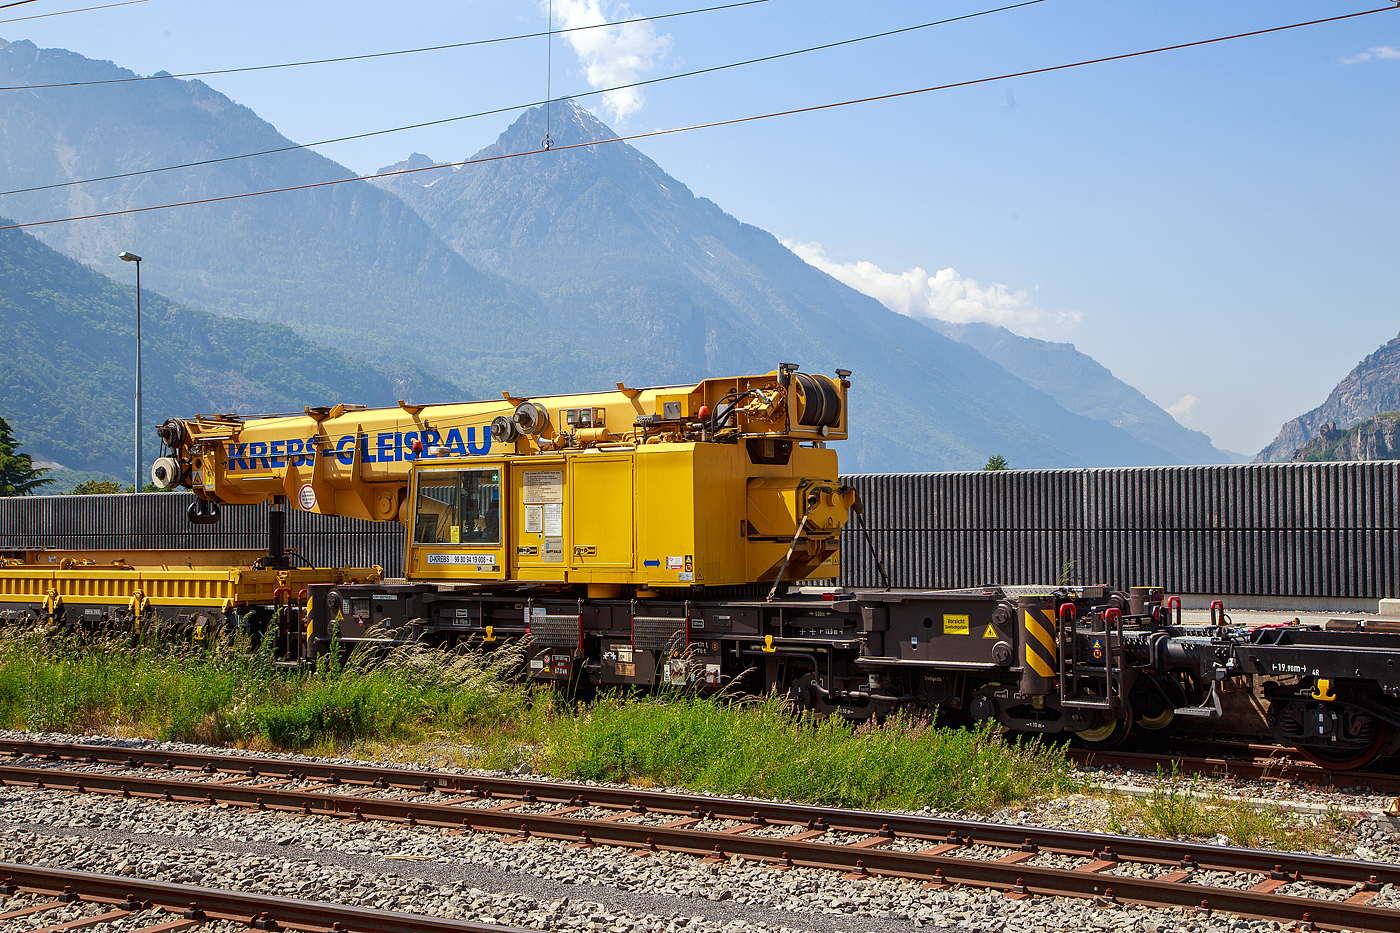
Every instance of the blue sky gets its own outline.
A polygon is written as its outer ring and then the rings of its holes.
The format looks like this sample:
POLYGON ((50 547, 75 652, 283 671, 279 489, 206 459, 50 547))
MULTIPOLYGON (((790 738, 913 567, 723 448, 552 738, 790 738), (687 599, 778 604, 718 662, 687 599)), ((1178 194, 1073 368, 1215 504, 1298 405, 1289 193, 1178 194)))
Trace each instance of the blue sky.
MULTIPOLYGON (((905 312, 998 321, 1021 333, 1073 342, 1222 447, 1251 454, 1272 439, 1282 422, 1316 405, 1358 360, 1400 332, 1400 269, 1394 236, 1400 212, 1400 14, 1399 10, 1308 29, 880 103, 638 142, 662 167, 742 220, 771 230, 811 260, 905 312)), ((1386 2, 1239 2, 1047 0, 1029 7, 835 50, 647 88, 639 99, 584 100, 624 134, 1030 69, 1383 6, 1386 2)), ((69 49, 146 73, 231 67, 469 40, 543 29, 546 8, 535 0, 383 3, 245 0, 238 5, 149 0, 115 9, 0 24, 0 36, 69 49)), ((471 49, 205 79, 301 142, 538 100, 546 88, 543 38, 471 49)), ((653 77, 986 9, 996 2, 770 0, 747 8, 678 18, 554 46, 554 93, 580 92, 629 74, 653 77)), ((442 160, 463 158, 492 141, 516 114, 322 148, 323 153, 365 173, 419 151, 442 160)), ((556 23, 669 12, 707 5, 705 0, 555 0, 556 23)), ((0 20, 86 6, 98 0, 42 0, 0 13, 0 20)))

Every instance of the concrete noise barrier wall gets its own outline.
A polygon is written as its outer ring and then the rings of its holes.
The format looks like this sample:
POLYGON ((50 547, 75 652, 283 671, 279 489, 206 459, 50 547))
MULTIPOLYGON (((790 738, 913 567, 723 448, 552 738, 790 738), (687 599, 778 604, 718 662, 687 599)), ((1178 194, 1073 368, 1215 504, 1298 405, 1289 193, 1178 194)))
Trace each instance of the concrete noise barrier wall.
MULTIPOLYGON (((874 545, 895 587, 942 588, 1057 581, 1115 586, 1159 585, 1174 593, 1376 599, 1400 594, 1400 461, 1074 470, 852 475, 842 478, 859 491, 874 545)), ((194 496, 185 492, 131 495, 0 498, 0 547, 45 547, 71 549, 260 548, 266 545, 267 505, 226 507, 217 525, 195 526, 184 515, 194 496)), ((400 525, 310 514, 288 507, 287 546, 314 565, 382 566, 390 577, 403 574, 403 531, 400 525)), ((843 536, 843 584, 858 586, 881 585, 870 551, 853 520, 843 536)))

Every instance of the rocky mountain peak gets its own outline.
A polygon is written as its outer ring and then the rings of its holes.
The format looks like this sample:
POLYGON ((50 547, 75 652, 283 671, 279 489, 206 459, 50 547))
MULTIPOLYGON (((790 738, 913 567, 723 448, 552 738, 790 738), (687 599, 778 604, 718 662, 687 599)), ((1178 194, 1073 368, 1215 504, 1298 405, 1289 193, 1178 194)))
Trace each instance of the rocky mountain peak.
POLYGON ((604 123, 578 103, 570 99, 550 104, 547 115, 545 106, 534 107, 524 112, 498 139, 496 145, 506 152, 519 152, 542 148, 547 128, 553 146, 565 146, 616 139, 617 135, 604 123))
POLYGON ((1320 425, 1315 436, 1295 452, 1291 458, 1292 462, 1400 460, 1400 412, 1388 412, 1365 420, 1347 429, 1340 429, 1334 421, 1320 425))
MULTIPOLYGON (((453 169, 422 153, 414 152, 408 158, 394 164, 377 169, 375 174, 382 175, 393 172, 410 173, 391 176, 393 180, 398 183, 427 187, 440 179, 453 173, 453 169), (443 166, 434 171, 434 166, 443 166)), ((384 188, 390 179, 371 179, 384 188)))
POLYGON ((1339 430, 1343 431, 1370 417, 1400 409, 1400 335, 1363 359, 1332 391, 1323 404, 1283 425, 1277 438, 1255 457, 1255 462, 1286 462, 1301 448, 1320 433, 1322 426, 1331 423, 1339 430))

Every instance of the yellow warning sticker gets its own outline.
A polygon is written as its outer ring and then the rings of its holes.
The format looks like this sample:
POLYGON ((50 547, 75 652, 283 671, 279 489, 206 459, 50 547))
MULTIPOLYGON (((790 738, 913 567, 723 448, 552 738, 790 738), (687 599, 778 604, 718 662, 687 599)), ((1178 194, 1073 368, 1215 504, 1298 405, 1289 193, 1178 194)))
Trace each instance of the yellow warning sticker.
POLYGON ((969 616, 965 615, 951 615, 945 614, 943 617, 943 634, 948 634, 969 635, 969 616))
POLYGON ((998 637, 998 635, 993 626, 989 623, 982 637, 985 639, 994 639, 998 637))
POLYGON ((344 617, 342 611, 338 609, 335 617, 335 621, 344 621, 344 617))

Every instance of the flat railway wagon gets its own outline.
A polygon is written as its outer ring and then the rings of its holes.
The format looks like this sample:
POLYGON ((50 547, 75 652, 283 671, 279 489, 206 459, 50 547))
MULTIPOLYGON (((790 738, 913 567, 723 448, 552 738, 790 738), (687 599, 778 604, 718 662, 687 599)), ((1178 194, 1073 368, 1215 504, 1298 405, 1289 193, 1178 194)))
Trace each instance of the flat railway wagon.
POLYGON ((0 586, 12 614, 65 625, 94 618, 138 624, 156 607, 168 615, 270 629, 287 664, 312 660, 335 644, 524 644, 532 679, 576 685, 685 685, 698 689, 785 690, 800 707, 863 721, 911 705, 1026 733, 1066 735, 1087 748, 1116 747, 1135 733, 1163 736, 1185 717, 1216 718, 1222 692, 1264 684, 1275 737, 1334 769, 1359 767, 1400 747, 1400 634, 1358 624, 1349 632, 1280 625, 1250 631, 1232 625, 1219 605, 1210 626, 1182 626, 1178 604, 1151 585, 1116 593, 1104 587, 911 591, 837 588, 841 531, 852 519, 861 528, 863 507, 853 489, 839 482, 834 444, 848 436, 849 371, 821 376, 784 363, 773 372, 673 386, 530 398, 503 392, 500 401, 372 409, 344 404, 258 418, 219 415, 167 420, 159 431, 165 449, 151 471, 158 487, 193 489, 190 522, 213 523, 224 508, 271 501, 267 550, 255 564, 208 570, 236 590, 194 599, 200 574, 164 557, 162 604, 136 571, 74 566, 60 569, 0 568, 0 586), (404 577, 384 580, 377 570, 294 568, 281 543, 286 508, 388 522, 404 527, 404 577))
POLYGON ((12 548, 0 551, 0 622, 42 625, 55 629, 98 628, 120 629, 138 634, 151 630, 180 630, 199 642, 216 630, 245 630, 258 640, 268 629, 278 633, 286 620, 300 619, 295 599, 305 598, 310 585, 369 584, 381 578, 380 569, 266 567, 266 552, 258 550, 72 550, 12 548))

